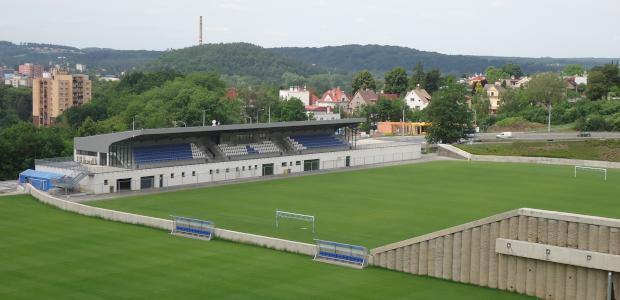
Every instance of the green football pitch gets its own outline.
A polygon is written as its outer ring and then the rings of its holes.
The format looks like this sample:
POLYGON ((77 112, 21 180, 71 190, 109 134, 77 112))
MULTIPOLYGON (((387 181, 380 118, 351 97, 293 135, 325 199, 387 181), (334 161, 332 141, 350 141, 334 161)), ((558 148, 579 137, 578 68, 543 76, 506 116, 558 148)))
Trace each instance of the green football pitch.
POLYGON ((562 166, 454 161, 440 161, 426 163, 281 179, 137 196, 88 203, 91 205, 165 218, 171 215, 194 217, 213 221, 222 228, 308 242, 315 238, 358 244, 371 248, 518 208, 527 207, 619 218, 620 171, 611 169, 605 182, 601 173, 581 172, 574 179, 572 166, 562 166), (282 221, 279 228, 275 228, 275 210, 315 215, 317 230, 313 235, 310 224, 297 221, 282 221))
POLYGON ((0 196, 0 299, 257 299, 531 299, 520 295, 374 268, 357 270, 314 262, 309 257, 216 240, 208 242, 173 236, 164 231, 144 227, 112 222, 65 212, 40 203, 29 196, 0 196))

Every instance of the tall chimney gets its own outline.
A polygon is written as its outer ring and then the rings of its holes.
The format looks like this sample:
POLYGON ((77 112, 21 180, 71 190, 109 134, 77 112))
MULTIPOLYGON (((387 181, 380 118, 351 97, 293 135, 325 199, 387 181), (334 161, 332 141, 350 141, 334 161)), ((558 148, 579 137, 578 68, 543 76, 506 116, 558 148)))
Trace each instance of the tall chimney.
POLYGON ((203 40, 202 41, 203 36, 202 32, 203 28, 202 21, 202 16, 200 16, 199 19, 199 40, 198 44, 201 45, 203 40))

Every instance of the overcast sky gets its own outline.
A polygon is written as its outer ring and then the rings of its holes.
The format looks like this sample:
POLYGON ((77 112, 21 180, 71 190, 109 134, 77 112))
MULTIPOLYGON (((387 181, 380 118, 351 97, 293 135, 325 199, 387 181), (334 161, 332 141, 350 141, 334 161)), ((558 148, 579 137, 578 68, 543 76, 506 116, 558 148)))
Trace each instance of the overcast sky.
POLYGON ((267 47, 294 46, 316 46, 354 44, 374 44, 406 46, 422 50, 453 54, 543 57, 620 57, 620 0, 475 0, 471 1, 453 0, 381 0, 377 1, 353 0, 199 0, 108 0, 104 1, 46 0, 3 1, 0 7, 0 40, 54 43, 82 47, 105 47, 121 49, 155 49, 180 48, 198 44, 198 15, 204 17, 204 39, 206 43, 244 41, 267 47))

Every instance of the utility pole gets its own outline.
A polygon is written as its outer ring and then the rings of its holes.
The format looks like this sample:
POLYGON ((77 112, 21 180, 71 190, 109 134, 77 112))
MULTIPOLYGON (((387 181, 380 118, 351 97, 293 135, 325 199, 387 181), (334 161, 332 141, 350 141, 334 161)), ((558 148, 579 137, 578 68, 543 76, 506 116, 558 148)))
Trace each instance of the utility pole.
POLYGON ((202 120, 202 124, 203 128, 205 126, 205 122, 206 112, 207 111, 203 110, 202 120))
POLYGON ((135 131, 135 116, 133 116, 132 121, 132 131, 135 131))
POLYGON ((552 107, 550 102, 549 104, 548 109, 548 132, 552 131, 551 130, 551 111, 552 107))
POLYGON ((202 45, 203 41, 202 36, 203 38, 203 31, 202 33, 203 28, 202 21, 202 16, 200 16, 199 19, 199 40, 198 44, 201 45, 202 45))
POLYGON ((271 115, 270 104, 268 107, 268 123, 271 123, 271 115))
POLYGON ((402 113, 402 117, 401 130, 401 132, 402 130, 401 135, 404 136, 404 130, 405 114, 405 108, 403 108, 402 113))

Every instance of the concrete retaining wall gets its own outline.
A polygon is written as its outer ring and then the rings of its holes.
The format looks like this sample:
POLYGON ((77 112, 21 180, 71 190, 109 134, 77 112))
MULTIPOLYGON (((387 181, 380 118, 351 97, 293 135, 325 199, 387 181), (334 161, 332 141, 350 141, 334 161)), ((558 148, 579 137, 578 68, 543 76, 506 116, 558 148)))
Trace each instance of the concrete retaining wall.
MULTIPOLYGON (((61 209, 83 215, 98 217, 108 220, 131 224, 137 224, 168 231, 172 231, 173 226, 173 222, 169 220, 134 214, 95 207, 60 199, 38 190, 27 184, 26 191, 41 202, 48 204, 61 209)), ((314 256, 316 247, 315 245, 276 238, 216 228, 214 236, 219 239, 254 245, 289 252, 312 256, 314 256)))
POLYGON ((536 164, 566 165, 583 166, 606 168, 620 168, 620 162, 570 159, 559 158, 537 157, 513 156, 476 155, 470 153, 451 145, 439 144, 438 147, 438 155, 448 157, 476 161, 499 162, 529 163, 536 164))
MULTIPOLYGON (((602 300, 606 298, 607 280, 607 271, 616 270, 620 265, 606 266, 603 270, 574 265, 497 253, 496 248, 496 240, 507 239, 566 248, 585 250, 613 255, 620 255, 620 220, 531 209, 518 209, 440 231, 376 248, 371 250, 373 264, 385 268, 493 288, 511 291, 547 299, 583 299, 602 300), (407 253, 401 257, 402 261, 393 261, 391 253, 407 253), (397 268, 402 264, 409 264, 407 268, 397 268)), ((616 296, 620 291, 620 273, 614 273, 614 285, 616 296)), ((569 253, 578 253, 584 251, 565 251, 569 253)))

